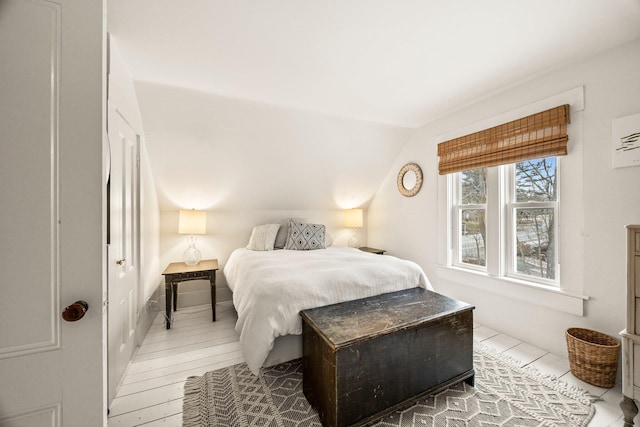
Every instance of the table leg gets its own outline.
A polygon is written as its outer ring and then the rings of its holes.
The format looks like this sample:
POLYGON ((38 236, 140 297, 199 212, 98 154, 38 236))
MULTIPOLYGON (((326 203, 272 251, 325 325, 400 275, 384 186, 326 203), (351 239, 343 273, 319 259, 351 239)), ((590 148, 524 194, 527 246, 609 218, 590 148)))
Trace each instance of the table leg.
POLYGON ((175 283, 172 283, 173 295, 173 311, 177 311, 177 289, 178 285, 177 282, 173 282, 175 283))
POLYGON ((170 329, 171 327, 171 310, 172 290, 171 292, 172 285, 170 281, 166 280, 165 281, 165 295, 166 305, 165 303, 166 309, 165 317, 166 323, 166 329, 170 329))
POLYGON ((216 272, 215 270, 211 273, 210 280, 211 297, 212 311, 212 321, 216 322, 216 272))

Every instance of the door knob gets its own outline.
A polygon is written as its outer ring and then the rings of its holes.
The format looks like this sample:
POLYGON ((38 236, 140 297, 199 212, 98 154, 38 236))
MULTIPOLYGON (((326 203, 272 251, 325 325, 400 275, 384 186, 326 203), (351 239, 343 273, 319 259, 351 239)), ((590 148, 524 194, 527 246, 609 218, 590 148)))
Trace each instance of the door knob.
POLYGON ((63 310, 62 314, 62 318, 67 321, 71 322, 79 320, 84 316, 87 311, 89 307, 88 303, 84 301, 76 301, 76 302, 68 306, 63 310))
POLYGON ((116 264, 120 266, 126 263, 126 259, 120 259, 122 260, 118 260, 117 259, 116 264))

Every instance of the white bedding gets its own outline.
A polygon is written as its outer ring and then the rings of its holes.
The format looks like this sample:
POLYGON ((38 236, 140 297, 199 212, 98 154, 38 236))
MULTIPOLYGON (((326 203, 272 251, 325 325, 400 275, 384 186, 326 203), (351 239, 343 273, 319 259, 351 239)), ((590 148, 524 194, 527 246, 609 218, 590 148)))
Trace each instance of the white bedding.
POLYGON ((302 322, 298 312, 302 310, 414 287, 432 288, 423 271, 416 263, 391 256, 370 254, 357 249, 334 245, 326 249, 303 251, 287 250, 265 251, 253 251, 245 249, 237 249, 231 255, 223 270, 229 286, 233 293, 233 302, 239 316, 236 326, 247 365, 254 374, 258 373, 273 346, 276 337, 291 334, 302 334, 302 322))

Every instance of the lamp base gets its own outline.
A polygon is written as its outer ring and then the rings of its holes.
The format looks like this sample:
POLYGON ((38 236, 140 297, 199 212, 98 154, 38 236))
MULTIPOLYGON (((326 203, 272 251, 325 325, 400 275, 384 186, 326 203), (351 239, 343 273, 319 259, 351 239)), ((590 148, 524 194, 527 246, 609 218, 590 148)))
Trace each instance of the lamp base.
POLYGON ((183 260, 186 265, 197 265, 201 259, 201 254, 200 250, 195 247, 195 239, 192 235, 189 239, 189 247, 184 251, 183 256, 183 260))
POLYGON ((347 243, 349 247, 358 248, 359 248, 359 242, 357 238, 355 228, 352 233, 352 235, 349 239, 347 243))

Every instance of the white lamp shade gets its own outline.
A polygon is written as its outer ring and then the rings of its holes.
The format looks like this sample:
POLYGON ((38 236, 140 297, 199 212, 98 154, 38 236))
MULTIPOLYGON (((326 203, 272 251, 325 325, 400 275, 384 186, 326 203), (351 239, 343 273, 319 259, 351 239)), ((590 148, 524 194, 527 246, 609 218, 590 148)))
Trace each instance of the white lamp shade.
POLYGON ((344 227, 355 228, 363 227, 363 209, 350 209, 344 211, 344 227))
POLYGON ((186 210, 180 210, 179 215, 179 228, 178 233, 180 234, 199 235, 206 234, 206 217, 207 213, 206 211, 186 210))

